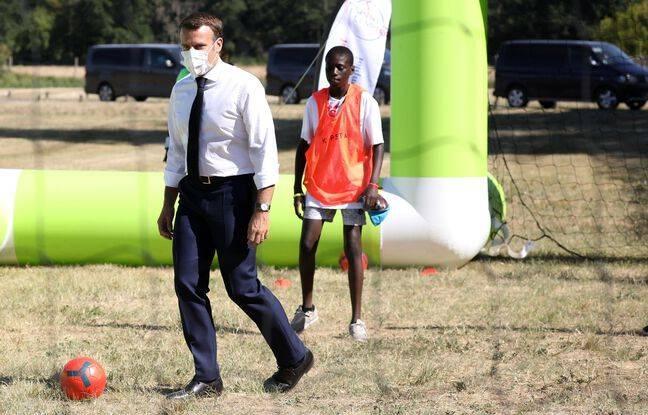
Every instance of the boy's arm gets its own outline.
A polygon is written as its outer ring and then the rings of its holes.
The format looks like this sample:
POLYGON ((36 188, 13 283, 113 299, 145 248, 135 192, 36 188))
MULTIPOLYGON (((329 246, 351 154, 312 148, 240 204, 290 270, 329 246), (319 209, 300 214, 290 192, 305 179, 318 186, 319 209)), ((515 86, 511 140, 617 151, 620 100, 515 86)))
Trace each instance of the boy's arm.
POLYGON ((303 212, 305 199, 302 187, 302 183, 306 162, 306 157, 305 155, 310 145, 304 140, 302 138, 299 142, 296 152, 295 158, 294 203, 295 214, 301 219, 303 219, 303 212))
POLYGON ((305 196, 302 187, 303 177, 306 165, 306 153, 310 146, 314 133, 316 120, 312 118, 317 117, 317 105, 312 96, 308 100, 305 108, 302 122, 302 126, 299 143, 296 151, 295 158, 294 191, 294 207, 295 213, 298 218, 303 219, 303 213, 305 206, 305 196))
POLYGON ((384 151, 384 137, 383 139, 380 111, 378 104, 372 96, 363 96, 366 100, 366 108, 364 122, 364 129, 365 139, 372 143, 373 161, 370 183, 364 193, 365 201, 365 209, 371 209, 380 208, 377 204, 379 199, 378 192, 378 184, 383 161, 384 151))
POLYGON ((373 156, 373 160, 372 173, 369 185, 367 187, 364 192, 365 202, 365 206, 372 209, 375 208, 378 201, 378 183, 382 166, 384 153, 384 143, 374 144, 372 148, 373 156))

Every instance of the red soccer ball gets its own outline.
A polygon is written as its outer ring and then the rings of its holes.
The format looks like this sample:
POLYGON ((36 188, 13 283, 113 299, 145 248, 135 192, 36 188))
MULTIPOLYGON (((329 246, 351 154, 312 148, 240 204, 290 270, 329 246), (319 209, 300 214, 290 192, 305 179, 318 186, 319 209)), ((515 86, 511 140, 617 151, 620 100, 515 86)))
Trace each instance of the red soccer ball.
POLYGON ((60 375, 60 380, 61 388, 69 399, 78 400, 99 397, 104 391, 106 384, 106 375, 102 366, 92 358, 86 357, 79 357, 69 361, 64 367, 60 375))
MULTIPOLYGON (((344 252, 342 252, 339 259, 339 264, 340 268, 344 271, 347 271, 349 268, 349 262, 344 252)), ((364 270, 368 269, 368 258, 367 256, 363 251, 362 256, 362 265, 364 270)))

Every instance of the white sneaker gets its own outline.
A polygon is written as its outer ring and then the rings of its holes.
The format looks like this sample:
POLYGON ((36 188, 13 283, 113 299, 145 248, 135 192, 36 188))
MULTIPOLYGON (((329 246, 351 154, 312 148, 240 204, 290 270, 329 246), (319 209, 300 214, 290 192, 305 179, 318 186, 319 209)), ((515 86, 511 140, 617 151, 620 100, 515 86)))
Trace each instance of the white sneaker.
POLYGON ((290 324, 295 331, 295 332, 300 333, 306 329, 318 320, 318 316, 317 311, 315 308, 312 310, 304 311, 302 305, 300 305, 295 312, 294 316, 290 324))
POLYGON ((354 340, 361 342, 367 342, 368 336, 365 323, 359 319, 354 323, 349 324, 349 333, 354 340))

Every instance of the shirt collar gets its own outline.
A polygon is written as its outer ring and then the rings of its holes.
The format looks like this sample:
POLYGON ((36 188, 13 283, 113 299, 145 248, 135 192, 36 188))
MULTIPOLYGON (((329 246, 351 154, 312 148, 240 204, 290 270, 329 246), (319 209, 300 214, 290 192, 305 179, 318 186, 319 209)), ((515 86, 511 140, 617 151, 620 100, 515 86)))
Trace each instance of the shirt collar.
POLYGON ((219 56, 217 61, 213 68, 212 68, 203 76, 207 79, 211 81, 216 81, 227 65, 227 63, 223 62, 219 56))

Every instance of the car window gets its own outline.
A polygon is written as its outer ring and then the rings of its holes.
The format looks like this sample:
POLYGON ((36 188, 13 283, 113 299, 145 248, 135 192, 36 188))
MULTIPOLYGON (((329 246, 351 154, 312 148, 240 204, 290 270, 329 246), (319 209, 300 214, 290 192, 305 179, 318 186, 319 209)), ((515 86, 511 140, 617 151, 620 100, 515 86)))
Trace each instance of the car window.
POLYGON ((141 48, 101 48, 95 50, 92 60, 93 64, 98 65, 127 66, 141 66, 143 54, 141 48))
POLYGON ((150 49, 150 63, 151 67, 155 68, 166 69, 171 68, 167 65, 167 61, 171 61, 173 63, 174 60, 172 58, 166 51, 159 49, 150 49))
POLYGON ((316 57, 318 49, 316 48, 300 48, 296 47, 294 48, 277 48, 274 53, 274 57, 273 61, 275 66, 280 67, 302 67, 306 68, 316 57))
POLYGON ((633 63, 634 61, 626 54, 620 49, 614 45, 605 43, 602 43, 592 47, 592 50, 597 59, 601 62, 605 64, 616 63, 633 63))

